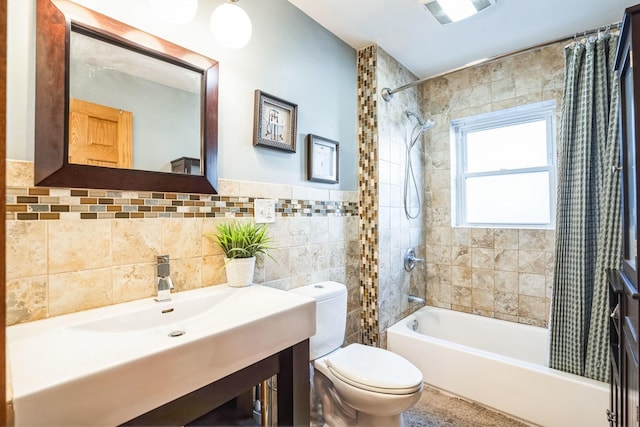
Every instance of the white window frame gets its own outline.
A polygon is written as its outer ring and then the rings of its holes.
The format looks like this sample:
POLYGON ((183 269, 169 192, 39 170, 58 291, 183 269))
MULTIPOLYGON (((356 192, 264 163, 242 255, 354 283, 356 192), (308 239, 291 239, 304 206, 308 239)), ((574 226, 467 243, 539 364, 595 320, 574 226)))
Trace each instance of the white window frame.
POLYGON ((515 228, 532 228, 553 229, 555 225, 556 199, 556 144, 555 140, 556 118, 556 101, 544 101, 507 109, 468 117, 451 121, 451 166, 452 180, 451 184, 452 220, 453 227, 515 228), (495 176, 529 173, 548 172, 549 178, 549 223, 472 223, 466 221, 466 193, 465 180, 472 177, 495 176), (547 165, 538 167, 490 171, 473 173, 466 173, 467 157, 466 146, 466 137, 468 133, 526 123, 541 120, 546 120, 547 146, 547 165))

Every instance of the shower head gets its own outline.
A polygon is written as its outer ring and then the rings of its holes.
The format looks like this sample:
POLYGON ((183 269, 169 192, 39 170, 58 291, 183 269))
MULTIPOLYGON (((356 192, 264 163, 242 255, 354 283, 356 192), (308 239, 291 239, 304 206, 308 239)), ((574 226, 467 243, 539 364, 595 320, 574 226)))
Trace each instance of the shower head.
POLYGON ((405 115, 409 118, 413 117, 417 120, 421 127, 425 125, 425 120, 417 114, 410 111, 405 111, 405 115))
POLYGON ((425 120, 420 116, 417 114, 410 111, 405 111, 405 115, 409 118, 411 117, 415 118, 420 126, 421 126, 422 130, 427 130, 431 128, 434 124, 434 121, 431 119, 425 120))
POLYGON ((423 130, 427 130, 431 128, 432 128, 435 123, 433 119, 428 119, 421 125, 423 130))

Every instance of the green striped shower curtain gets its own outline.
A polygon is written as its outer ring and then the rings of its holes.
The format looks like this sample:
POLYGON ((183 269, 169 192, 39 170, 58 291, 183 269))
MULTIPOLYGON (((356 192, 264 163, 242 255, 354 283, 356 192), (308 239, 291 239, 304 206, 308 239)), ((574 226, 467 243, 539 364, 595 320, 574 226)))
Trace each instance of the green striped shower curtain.
POLYGON ((618 35, 601 34, 582 43, 573 43, 565 48, 565 71, 563 100, 560 130, 555 264, 551 313, 550 364, 553 368, 607 382, 609 375, 608 348, 608 286, 605 269, 619 267, 621 247, 619 174, 613 170, 618 163, 619 150, 618 125, 618 85, 613 70, 618 35))

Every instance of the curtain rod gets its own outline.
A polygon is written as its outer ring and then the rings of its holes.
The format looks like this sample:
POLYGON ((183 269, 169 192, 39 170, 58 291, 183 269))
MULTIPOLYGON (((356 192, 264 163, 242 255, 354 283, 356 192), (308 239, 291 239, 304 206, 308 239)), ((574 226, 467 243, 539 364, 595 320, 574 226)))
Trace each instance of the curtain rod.
POLYGON ((389 101, 393 98, 393 94, 421 84, 429 80, 464 69, 498 60, 510 56, 521 54, 540 49, 547 46, 563 41, 572 40, 577 40, 578 37, 583 37, 605 31, 619 29, 623 21, 619 21, 605 26, 576 33, 572 36, 567 36, 547 42, 508 53, 498 55, 478 61, 469 63, 459 67, 431 76, 415 81, 393 89, 386 87, 381 90, 381 95, 385 101, 389 101))

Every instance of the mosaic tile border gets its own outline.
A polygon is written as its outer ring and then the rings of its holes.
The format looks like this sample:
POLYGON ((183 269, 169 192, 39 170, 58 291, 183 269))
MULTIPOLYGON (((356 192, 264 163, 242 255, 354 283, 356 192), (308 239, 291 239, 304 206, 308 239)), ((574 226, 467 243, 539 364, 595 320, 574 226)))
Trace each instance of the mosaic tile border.
MULTIPOLYGON (((170 218, 240 217, 254 217, 253 203, 256 197, 235 197, 205 194, 195 194, 76 189, 36 187, 6 187, 6 220, 42 220, 170 218)), ((319 201, 295 199, 277 199, 275 205, 276 215, 283 217, 338 216, 358 216, 358 204, 353 202, 333 201, 319 201)))
POLYGON ((362 305, 361 314, 361 338, 364 345, 380 346, 378 302, 378 287, 379 283, 378 272, 379 261, 378 256, 379 245, 378 218, 379 195, 378 188, 378 140, 377 117, 377 82, 376 77, 377 55, 377 46, 373 45, 357 51, 358 136, 358 175, 359 201, 361 212, 359 237, 361 248, 360 279, 360 289, 362 305))

